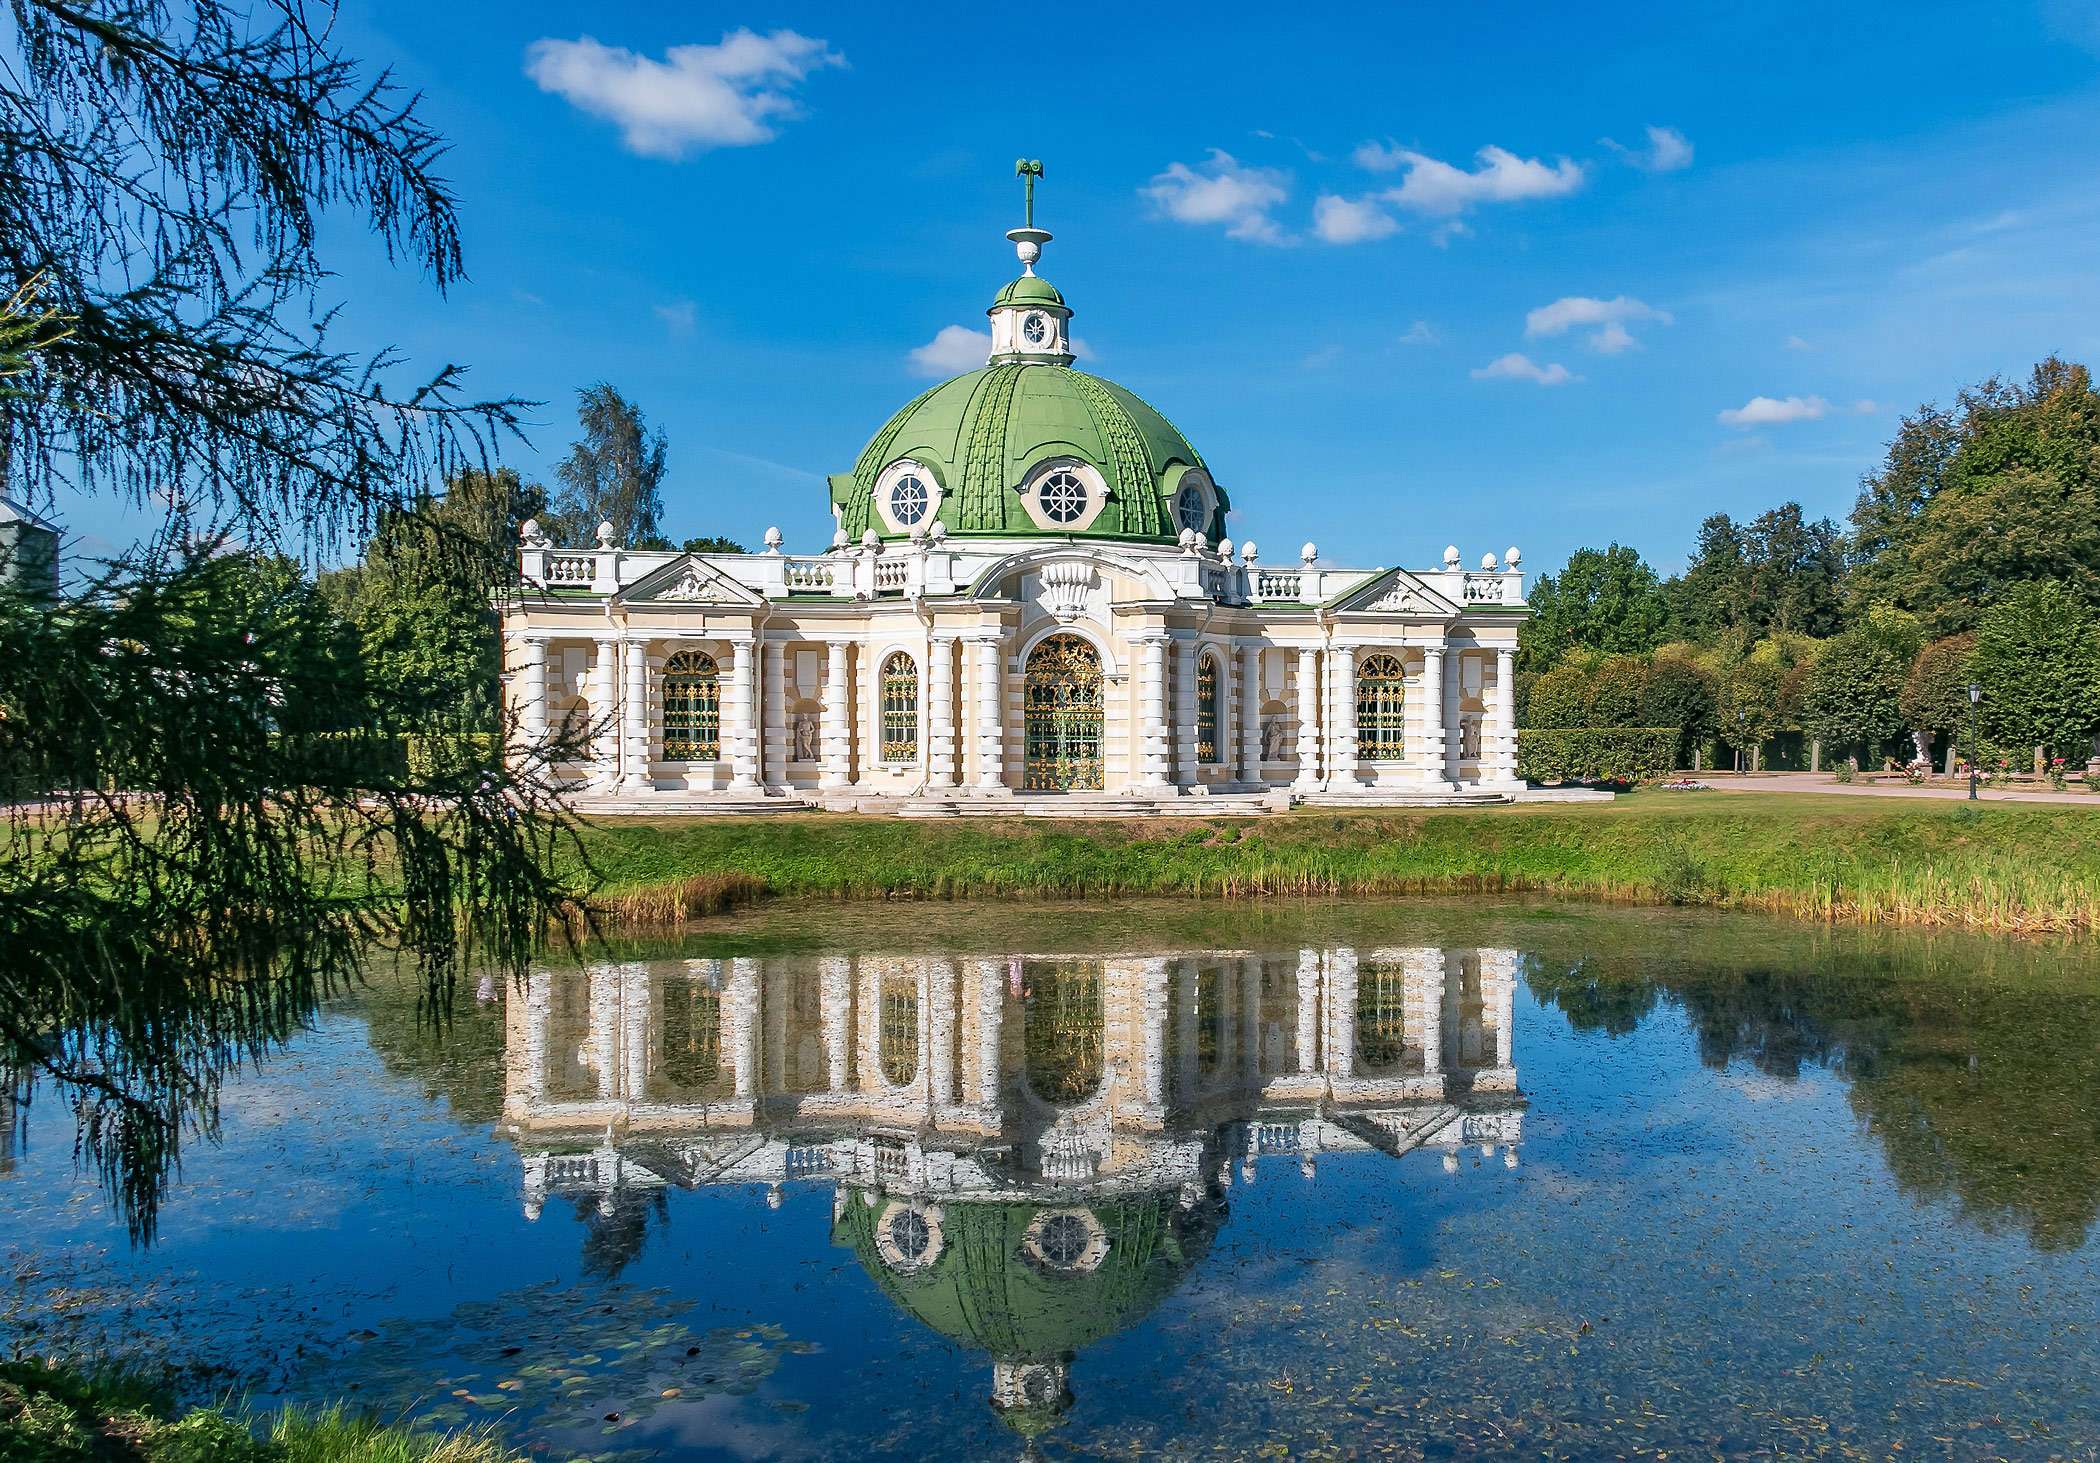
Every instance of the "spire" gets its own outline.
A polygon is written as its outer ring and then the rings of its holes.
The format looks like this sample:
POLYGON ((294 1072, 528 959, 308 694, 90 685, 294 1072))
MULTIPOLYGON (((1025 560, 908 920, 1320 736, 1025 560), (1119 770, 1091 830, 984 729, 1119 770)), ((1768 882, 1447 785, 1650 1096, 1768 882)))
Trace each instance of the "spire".
POLYGON ((1007 237, 1015 243, 1017 254, 1024 266, 1024 277, 1034 276, 1033 264, 1040 258, 1042 245, 1053 237, 1049 232, 1035 228, 1033 222, 1033 193, 1036 180, 1045 175, 1041 160, 1018 159, 1015 166, 1016 176, 1025 179, 1024 227, 1007 232, 1007 237))

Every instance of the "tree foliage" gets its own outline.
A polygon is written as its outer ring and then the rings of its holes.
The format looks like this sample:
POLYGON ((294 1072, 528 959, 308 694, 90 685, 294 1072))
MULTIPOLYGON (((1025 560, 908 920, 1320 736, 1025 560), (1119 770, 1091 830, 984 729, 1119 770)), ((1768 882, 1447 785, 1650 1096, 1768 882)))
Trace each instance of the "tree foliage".
POLYGON ((1644 682, 1639 713, 1640 724, 1653 727, 1674 727, 1680 730, 1675 762, 1681 767, 1689 762, 1692 749, 1712 740, 1718 733, 1718 686, 1714 675, 1695 663, 1679 656, 1664 655, 1656 657, 1644 682))
POLYGON ((1920 650, 1911 665, 1898 703, 1906 727, 1932 735, 1952 734, 1964 727, 1971 712, 1967 689, 1972 682, 1971 660, 1976 640, 1972 633, 1938 639, 1920 650))
POLYGON ((1904 729, 1900 701, 1907 674, 1907 662, 1894 653, 1885 639, 1859 627, 1834 638, 1822 647, 1808 680, 1801 711, 1804 728, 1832 749, 1856 747, 1869 753, 1904 729))
POLYGON ((1738 525, 1726 514, 1711 515, 1701 526, 1696 552, 1685 574, 1665 587, 1672 623, 1679 633, 1711 643, 1729 635, 1743 648, 1761 636, 1773 633, 1822 637, 1835 633, 1842 625, 1844 564, 1840 529, 1832 520, 1805 521, 1799 504, 1789 502, 1761 515, 1749 525, 1738 525))
POLYGON ((1782 725, 1780 694, 1786 672, 1775 659, 1746 659, 1728 670, 1721 678, 1717 712, 1722 740, 1739 751, 1750 752, 1773 738, 1782 725))
POLYGON ((670 548, 659 532, 663 509, 660 486, 667 462, 667 444, 661 432, 649 433, 641 412, 607 382, 598 382, 579 391, 578 418, 583 434, 554 474, 561 486, 551 509, 559 525, 559 539, 586 544, 596 536, 599 523, 611 523, 614 543, 635 547, 670 548))
POLYGON ((1635 550, 1613 543, 1607 550, 1582 549, 1573 555, 1560 576, 1541 575, 1528 596, 1533 613, 1520 632, 1520 664, 1527 670, 1550 671, 1570 650, 1586 650, 1635 655, 1652 650, 1659 641, 1666 614, 1657 576, 1635 550))
POLYGON ((2014 589, 1980 618, 1971 669, 1984 694, 1977 708, 1979 724, 1987 738, 2024 747, 2050 746, 2068 760, 2083 760, 2094 732, 2100 731, 2100 649, 2093 612, 2062 584, 2043 582, 2014 589))

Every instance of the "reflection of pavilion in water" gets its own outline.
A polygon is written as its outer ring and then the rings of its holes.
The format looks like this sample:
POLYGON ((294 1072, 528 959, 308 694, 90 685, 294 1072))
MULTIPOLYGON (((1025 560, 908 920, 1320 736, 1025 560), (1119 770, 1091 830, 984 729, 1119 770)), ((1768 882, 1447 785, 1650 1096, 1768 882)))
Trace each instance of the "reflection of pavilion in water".
POLYGON ((1156 956, 676 960, 532 974, 525 1000, 511 1002, 506 1122, 525 1153, 525 1212, 535 1218, 550 1195, 596 1203, 601 1216, 669 1185, 768 1183, 823 1181, 834 1184, 834 1235, 901 1306, 923 1322, 994 1357, 993 1405, 1023 1433, 1049 1425, 1066 1405, 1074 1350, 1134 1322, 1178 1284, 1224 1216, 1223 1192, 1273 1156, 1312 1174, 1321 1153, 1439 1149, 1450 1171, 1463 1144, 1515 1165, 1522 1109, 1510 1047, 1516 961, 1513 950, 1333 949, 1156 956))

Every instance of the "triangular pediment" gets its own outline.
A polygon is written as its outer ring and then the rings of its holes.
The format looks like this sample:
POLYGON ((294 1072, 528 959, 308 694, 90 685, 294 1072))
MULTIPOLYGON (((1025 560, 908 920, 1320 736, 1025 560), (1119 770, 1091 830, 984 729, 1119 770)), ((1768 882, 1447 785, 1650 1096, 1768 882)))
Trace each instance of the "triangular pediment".
POLYGON ((1456 614, 1460 607, 1405 570, 1393 569, 1377 575, 1367 583, 1339 597, 1331 607, 1338 612, 1384 614, 1422 615, 1440 617, 1456 614))
POLYGON ((761 595, 693 555, 684 555, 644 577, 621 592, 616 598, 625 603, 654 603, 754 607, 764 603, 761 595))

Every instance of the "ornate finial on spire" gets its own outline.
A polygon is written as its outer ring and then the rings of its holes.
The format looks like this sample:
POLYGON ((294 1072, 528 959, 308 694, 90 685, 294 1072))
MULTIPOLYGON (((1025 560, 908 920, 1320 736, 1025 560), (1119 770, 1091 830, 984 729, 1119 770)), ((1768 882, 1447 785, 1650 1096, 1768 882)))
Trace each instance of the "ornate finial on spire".
POLYGON ((1007 237, 1015 242, 1017 254, 1024 266, 1024 276, 1033 276, 1033 265, 1040 257, 1042 244, 1048 242, 1052 236, 1046 231, 1035 229, 1033 222, 1033 192, 1035 180, 1045 175, 1041 160, 1018 159, 1015 166, 1017 176, 1025 178, 1024 228, 1008 231, 1007 237))

